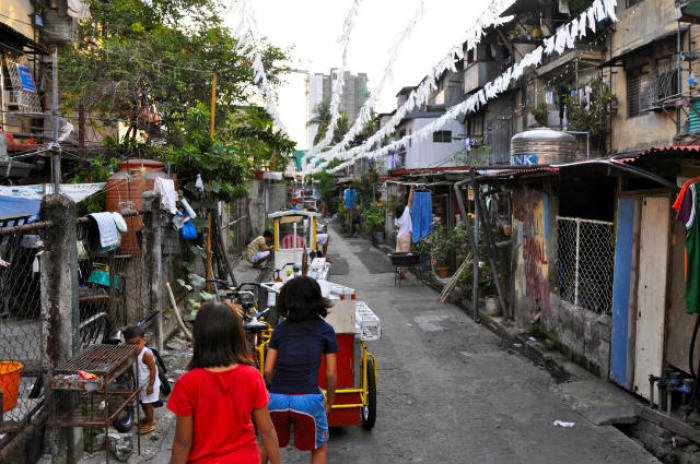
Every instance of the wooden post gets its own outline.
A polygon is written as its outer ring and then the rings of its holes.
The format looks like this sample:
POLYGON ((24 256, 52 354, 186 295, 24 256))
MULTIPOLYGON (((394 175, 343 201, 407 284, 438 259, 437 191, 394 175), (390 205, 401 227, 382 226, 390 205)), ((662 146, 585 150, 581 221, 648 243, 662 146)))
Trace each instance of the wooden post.
POLYGON ((85 167, 87 159, 86 157, 85 138, 85 125, 86 121, 84 104, 80 104, 79 109, 79 147, 80 163, 81 167, 85 167))
MULTIPOLYGON (((212 292, 214 287, 210 281, 212 278, 212 213, 210 208, 207 215, 207 222, 208 226, 207 233, 207 243, 206 241, 207 248, 205 270, 207 282, 207 291, 212 292)), ((216 95, 217 75, 215 71, 212 76, 212 85, 210 109, 210 137, 214 138, 216 95)), ((208 185, 211 186, 211 179, 209 179, 208 185)))

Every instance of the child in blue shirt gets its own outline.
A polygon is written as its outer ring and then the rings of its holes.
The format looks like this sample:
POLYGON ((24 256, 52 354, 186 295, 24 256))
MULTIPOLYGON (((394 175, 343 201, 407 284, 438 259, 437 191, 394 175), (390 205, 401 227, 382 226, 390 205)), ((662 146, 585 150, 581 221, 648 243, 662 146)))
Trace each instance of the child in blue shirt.
MULTIPOLYGON (((265 376, 270 384, 270 400, 268 405, 281 448, 287 446, 290 439, 290 430, 294 427, 294 447, 303 451, 311 451, 311 464, 325 464, 327 457, 328 426, 326 413, 334 402, 337 377, 336 355, 338 347, 334 329, 321 318, 326 317, 330 302, 323 297, 318 283, 310 277, 302 276, 290 280, 283 286, 277 299, 277 307, 280 315, 287 318, 275 327, 268 349, 265 365, 265 376), (324 396, 318 385, 318 373, 323 355, 325 357, 327 395, 324 402, 324 396)), ((268 462, 262 452, 263 463, 268 462)))

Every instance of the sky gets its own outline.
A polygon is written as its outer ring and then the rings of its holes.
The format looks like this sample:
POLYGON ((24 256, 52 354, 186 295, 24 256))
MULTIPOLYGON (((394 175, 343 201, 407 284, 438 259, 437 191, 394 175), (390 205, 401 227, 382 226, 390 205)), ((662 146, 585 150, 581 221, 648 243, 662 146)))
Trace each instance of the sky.
MULTIPOLYGON (((292 66, 308 73, 329 73, 331 67, 341 67, 341 49, 338 42, 345 19, 353 0, 251 0, 260 33, 273 44, 288 50, 292 66)), ((445 54, 452 46, 460 43, 467 30, 487 4, 488 0, 424 0, 424 14, 411 35, 399 48, 399 56, 393 69, 393 76, 379 96, 375 111, 379 112, 392 111, 396 106, 395 96, 401 87, 416 85, 445 54)), ((389 51, 420 5, 420 0, 362 0, 348 48, 347 69, 354 74, 363 72, 368 75, 368 87, 371 92, 382 77, 387 63, 389 51)), ((279 109, 281 120, 291 138, 297 142, 297 149, 306 149, 305 123, 311 116, 307 115, 305 73, 288 75, 279 90, 279 109)))

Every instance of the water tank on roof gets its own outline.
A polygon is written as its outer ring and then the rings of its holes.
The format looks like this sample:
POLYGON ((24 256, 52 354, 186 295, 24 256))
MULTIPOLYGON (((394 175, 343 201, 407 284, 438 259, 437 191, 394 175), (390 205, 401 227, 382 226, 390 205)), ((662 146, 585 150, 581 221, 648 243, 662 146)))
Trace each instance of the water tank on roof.
POLYGON ((521 132, 513 136, 511 140, 511 164, 514 165, 524 166, 550 164, 560 164, 575 161, 575 138, 570 134, 544 127, 536 129, 521 132))

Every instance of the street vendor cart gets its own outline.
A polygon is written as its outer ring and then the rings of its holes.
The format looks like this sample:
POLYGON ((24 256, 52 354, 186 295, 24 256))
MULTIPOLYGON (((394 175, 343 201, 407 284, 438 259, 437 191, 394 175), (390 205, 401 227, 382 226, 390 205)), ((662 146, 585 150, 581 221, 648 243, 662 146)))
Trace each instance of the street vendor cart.
MULTIPOLYGON (((381 337, 381 329, 380 320, 365 302, 356 299, 356 293, 354 289, 324 280, 317 280, 325 297, 330 299, 333 303, 325 320, 334 328, 339 348, 336 358, 338 377, 335 400, 328 415, 329 426, 339 426, 360 425, 366 430, 372 430, 376 420, 377 392, 377 375, 376 358, 367 348, 366 342, 375 341, 381 337)), ((278 294, 283 282, 261 284, 273 295, 278 294)), ((319 371, 319 386, 325 390, 325 362, 322 361, 319 371)), ((264 365, 263 350, 259 350, 260 362, 264 365)), ((269 302, 274 305, 274 298, 269 302)))
MULTIPOLYGON (((377 369, 375 356, 368 350, 366 342, 378 340, 381 335, 381 328, 379 319, 365 302, 354 299, 354 290, 344 287, 339 288, 343 299, 335 300, 326 320, 335 330, 339 349, 337 356, 337 366, 338 378, 335 401, 328 415, 329 426, 361 425, 365 430, 371 430, 374 426, 376 419, 377 393, 377 369)), ((319 372, 319 385, 325 389, 325 364, 322 360, 319 372)))
POLYGON ((274 246, 274 269, 282 269, 290 263, 301 266, 304 252, 309 253, 316 250, 317 219, 321 216, 316 212, 298 210, 290 210, 270 213, 267 217, 273 221, 274 246))

